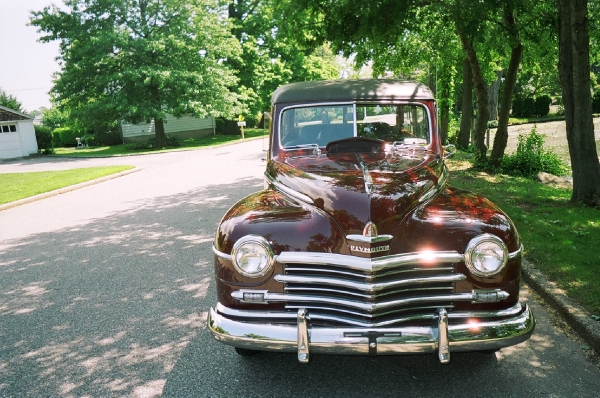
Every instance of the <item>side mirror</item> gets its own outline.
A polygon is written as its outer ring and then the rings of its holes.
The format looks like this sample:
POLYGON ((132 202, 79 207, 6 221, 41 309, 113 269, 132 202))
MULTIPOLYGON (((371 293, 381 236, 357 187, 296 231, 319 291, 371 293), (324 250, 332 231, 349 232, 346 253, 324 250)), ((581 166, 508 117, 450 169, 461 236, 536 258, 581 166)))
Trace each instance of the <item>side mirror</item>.
POLYGON ((450 144, 443 147, 444 149, 444 156, 442 156, 446 159, 449 158, 455 154, 457 150, 455 145, 451 144, 450 144))

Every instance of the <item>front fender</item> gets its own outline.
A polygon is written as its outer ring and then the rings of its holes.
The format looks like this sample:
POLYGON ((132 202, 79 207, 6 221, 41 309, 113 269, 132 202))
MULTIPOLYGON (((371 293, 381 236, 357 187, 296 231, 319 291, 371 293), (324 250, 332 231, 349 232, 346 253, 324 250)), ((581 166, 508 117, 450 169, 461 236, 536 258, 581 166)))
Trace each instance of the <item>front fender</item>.
POLYGON ((295 201, 274 190, 267 189, 248 196, 237 203, 225 214, 218 228, 215 243, 215 248, 224 253, 231 253, 234 243, 243 236, 251 234, 262 236, 270 242, 276 255, 282 251, 343 252, 344 238, 339 226, 329 215, 316 207, 295 201))

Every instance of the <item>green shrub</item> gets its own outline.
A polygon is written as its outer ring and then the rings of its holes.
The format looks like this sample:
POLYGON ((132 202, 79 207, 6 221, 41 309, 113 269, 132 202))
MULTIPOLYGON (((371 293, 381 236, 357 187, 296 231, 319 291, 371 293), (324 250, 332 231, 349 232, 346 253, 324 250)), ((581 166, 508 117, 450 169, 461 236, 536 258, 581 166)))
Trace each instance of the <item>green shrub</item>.
POLYGON ((48 154, 53 153, 53 138, 52 133, 50 128, 43 126, 38 125, 34 125, 36 139, 39 153, 48 154))
POLYGON ((224 134, 227 135, 241 135, 241 131, 239 126, 236 124, 239 123, 235 120, 226 120, 225 123, 224 134))
POLYGON ((215 119, 215 128, 216 134, 224 134, 225 130, 225 120, 221 119, 215 119))
POLYGON ((535 100, 531 96, 527 98, 521 99, 516 98, 513 102, 512 108, 512 112, 513 116, 518 117, 532 117, 535 113, 535 100))
POLYGON ((85 145, 90 146, 96 146, 95 135, 91 134, 87 134, 82 137, 81 138, 85 145))
MULTIPOLYGON (((157 149, 156 140, 154 137, 144 142, 136 142, 127 144, 125 147, 128 150, 146 150, 157 149)), ((166 148, 176 148, 180 146, 180 143, 174 137, 170 136, 166 136, 166 148)))
POLYGON ((513 116, 518 117, 523 117, 527 118, 532 117, 541 117, 546 116, 549 114, 552 101, 551 97, 547 95, 542 95, 535 98, 531 97, 523 99, 514 99, 512 107, 512 112, 513 116))
POLYGON ((123 143, 123 142, 118 126, 113 128, 105 129, 96 129, 94 135, 95 145, 104 146, 110 146, 119 145, 123 143))
POLYGON ((557 176, 565 175, 568 171, 568 166, 553 152, 543 148, 544 136, 537 133, 535 125, 529 134, 521 134, 518 138, 518 145, 515 154, 504 156, 501 168, 507 174, 514 175, 533 176, 540 172, 546 172, 557 176))
POLYGON ((56 129, 53 132, 53 140, 56 140, 58 138, 59 145, 56 145, 56 141, 54 146, 66 147, 70 147, 77 146, 77 142, 76 138, 82 136, 78 132, 74 131, 71 127, 60 127, 56 129), (56 134, 59 137, 55 137, 56 134))
POLYGON ((543 96, 536 97, 534 105, 534 116, 542 117, 548 115, 550 111, 550 105, 552 101, 551 97, 547 95, 541 95, 543 96))

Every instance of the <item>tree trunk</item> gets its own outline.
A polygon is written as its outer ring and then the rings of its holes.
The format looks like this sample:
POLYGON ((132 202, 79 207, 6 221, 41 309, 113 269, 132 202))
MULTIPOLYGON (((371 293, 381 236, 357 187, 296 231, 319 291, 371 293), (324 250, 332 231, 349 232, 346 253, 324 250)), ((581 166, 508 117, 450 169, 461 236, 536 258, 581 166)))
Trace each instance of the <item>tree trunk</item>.
POLYGON ((510 62, 505 79, 505 86, 499 116, 497 130, 494 139, 492 151, 490 158, 490 163, 495 166, 500 166, 505 152, 508 140, 508 124, 511 110, 512 96, 516 83, 518 70, 523 51, 523 46, 520 42, 517 47, 512 49, 510 62))
POLYGON ((518 71, 524 48, 519 36, 513 10, 505 8, 504 12, 505 20, 509 29, 509 39, 513 45, 508 69, 505 78, 505 83, 503 96, 499 115, 498 126, 494 140, 492 152, 490 158, 490 163, 496 167, 500 166, 506 149, 508 138, 508 123, 510 115, 512 99, 512 95, 516 84, 518 71))
POLYGON ((492 84, 487 87, 488 95, 488 107, 489 119, 490 121, 494 120, 494 121, 498 119, 498 112, 499 94, 502 76, 502 71, 496 71, 497 78, 492 84))
POLYGON ((573 190, 571 202, 600 207, 600 164, 596 149, 591 106, 590 83, 589 42, 587 0, 557 0, 559 25, 559 73, 561 82, 567 131, 566 131, 573 177, 573 190))
POLYGON ((166 137, 164 125, 164 120, 161 116, 161 118, 156 117, 154 118, 155 126, 156 149, 160 149, 166 147, 167 145, 166 141, 166 137))
MULTIPOLYGON (((154 119, 155 129, 155 133, 156 149, 160 149, 166 147, 166 138, 164 126, 164 118, 161 116, 155 116, 154 119)), ((152 101, 154 104, 155 112, 160 112, 162 107, 162 103, 159 88, 155 85, 151 85, 149 90, 152 97, 152 101)))
POLYGON ((439 74, 439 83, 438 94, 439 92, 438 100, 439 112, 440 116, 439 125, 440 138, 442 143, 447 144, 449 133, 450 109, 450 105, 452 101, 450 97, 452 77, 450 72, 450 68, 445 64, 439 74))
POLYGON ((475 87, 477 110, 477 120, 474 133, 475 163, 482 164, 486 163, 487 149, 485 142, 485 134, 489 117, 488 108, 487 109, 488 102, 487 89, 475 50, 472 42, 467 36, 462 29, 458 29, 462 44, 470 64, 473 76, 473 83, 475 87))
POLYGON ((466 57, 463 61, 463 77, 461 118, 460 129, 457 144, 459 148, 466 149, 468 148, 470 141, 470 136, 473 114, 472 116, 473 109, 472 105, 473 99, 473 85, 472 74, 469 61, 466 57))

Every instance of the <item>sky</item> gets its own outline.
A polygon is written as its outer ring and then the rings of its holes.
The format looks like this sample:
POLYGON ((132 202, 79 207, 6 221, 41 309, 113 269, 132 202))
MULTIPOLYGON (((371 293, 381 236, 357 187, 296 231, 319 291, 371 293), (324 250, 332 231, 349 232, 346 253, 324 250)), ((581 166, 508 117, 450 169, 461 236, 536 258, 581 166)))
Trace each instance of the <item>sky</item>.
POLYGON ((28 26, 31 11, 38 11, 53 3, 62 6, 62 0, 0 0, 0 15, 2 19, 0 26, 0 88, 17 99, 22 105, 22 109, 27 113, 43 107, 50 108, 50 97, 48 93, 52 87, 52 75, 59 70, 59 66, 55 59, 59 54, 58 42, 44 43, 37 42, 41 35, 34 26, 28 26))

